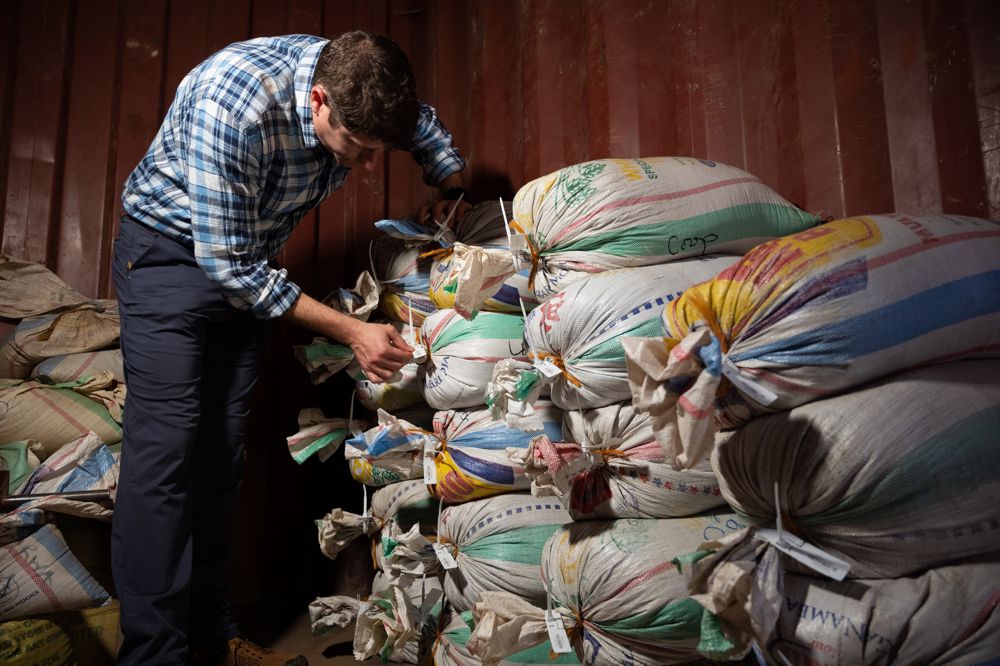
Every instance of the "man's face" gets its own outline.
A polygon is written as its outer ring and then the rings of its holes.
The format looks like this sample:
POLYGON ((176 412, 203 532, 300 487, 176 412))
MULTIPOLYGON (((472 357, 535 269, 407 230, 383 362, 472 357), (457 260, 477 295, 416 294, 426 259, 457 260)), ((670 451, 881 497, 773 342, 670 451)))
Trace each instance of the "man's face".
POLYGON ((378 155, 385 148, 382 143, 363 134, 350 132, 332 120, 329 107, 326 103, 326 94, 322 87, 314 86, 310 94, 310 101, 313 113, 314 129, 321 144, 334 155, 338 163, 347 167, 362 167, 369 171, 374 168, 378 155))

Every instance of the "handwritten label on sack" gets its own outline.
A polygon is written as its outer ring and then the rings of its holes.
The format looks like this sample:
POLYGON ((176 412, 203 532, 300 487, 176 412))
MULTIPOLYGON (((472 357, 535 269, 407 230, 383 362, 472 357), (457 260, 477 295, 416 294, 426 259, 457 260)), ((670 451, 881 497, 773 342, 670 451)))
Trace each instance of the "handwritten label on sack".
POLYGON ((775 529, 760 529, 755 533, 756 537, 774 546, 780 551, 825 576, 837 581, 842 581, 850 570, 850 564, 816 547, 788 532, 775 529))
POLYGON ((355 626, 354 643, 358 644, 361 631, 361 618, 367 610, 369 606, 368 602, 359 600, 358 603, 358 612, 355 626))
POLYGON ((423 470, 424 484, 431 485, 437 484, 436 464, 435 460, 437 453, 433 444, 429 442, 424 444, 423 455, 423 470))
POLYGON ((740 374, 739 369, 727 356, 722 356, 721 373, 741 392, 763 406, 767 406, 773 403, 777 399, 777 395, 766 388, 740 374))
POLYGON ((443 568, 446 570, 454 569, 458 567, 457 563, 450 551, 444 544, 438 543, 433 544, 433 548, 438 560, 443 568))
POLYGON ((553 610, 550 609, 545 611, 545 621, 553 653, 562 654, 572 652, 572 647, 563 623, 562 617, 553 610))

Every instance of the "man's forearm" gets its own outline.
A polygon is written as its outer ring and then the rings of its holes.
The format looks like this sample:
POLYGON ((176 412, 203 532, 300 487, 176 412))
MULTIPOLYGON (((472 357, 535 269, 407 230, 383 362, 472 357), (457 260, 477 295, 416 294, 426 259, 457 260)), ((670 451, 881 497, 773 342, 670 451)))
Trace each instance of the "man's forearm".
POLYGON ((325 305, 303 292, 284 316, 288 320, 334 339, 346 345, 351 345, 356 339, 360 322, 332 308, 325 305))

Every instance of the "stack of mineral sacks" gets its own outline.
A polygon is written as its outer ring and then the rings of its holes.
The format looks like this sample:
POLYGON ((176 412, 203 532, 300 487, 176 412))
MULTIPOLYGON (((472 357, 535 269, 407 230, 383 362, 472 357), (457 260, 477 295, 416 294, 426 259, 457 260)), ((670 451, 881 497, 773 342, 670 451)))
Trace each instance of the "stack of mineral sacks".
MULTIPOLYGON (((119 322, 116 301, 87 299, 40 264, 0 255, 0 317, 17 324, 0 345, 0 469, 6 485, 0 491, 0 662, 16 656, 29 660, 17 663, 61 663, 85 658, 67 632, 66 615, 53 613, 102 606, 100 630, 107 629, 107 657, 113 656, 117 637, 117 605, 111 600, 107 536, 113 490, 117 484, 122 412, 125 391, 121 352, 118 348, 119 322)), ((79 617, 88 618, 97 611, 82 611, 79 617)))
MULTIPOLYGON (((929 365, 955 368, 955 400, 968 411, 997 400, 982 389, 995 374, 986 361, 958 360, 996 350, 998 326, 988 319, 999 301, 971 257, 996 257, 997 224, 968 218, 879 216, 821 224, 744 171, 703 159, 599 160, 569 167, 523 186, 512 203, 480 203, 452 230, 389 220, 376 225, 390 233, 372 247, 372 272, 332 300, 356 316, 373 317, 377 306, 418 349, 414 362, 386 385, 369 384, 354 368, 358 398, 374 413, 366 430, 360 419, 304 415, 302 432, 289 439, 294 455, 329 455, 342 438, 354 478, 378 489, 359 516, 336 509, 318 522, 322 550, 332 557, 356 535, 369 534, 379 575, 369 600, 339 605, 362 610, 355 637, 356 657, 443 663, 680 663, 705 659, 759 658, 839 662, 900 653, 923 662, 988 655, 993 589, 971 581, 990 574, 988 555, 1000 548, 989 529, 991 503, 969 498, 968 546, 897 570, 857 564, 849 571, 869 592, 821 578, 832 566, 809 567, 779 550, 792 542, 821 560, 848 556, 829 539, 876 532, 891 543, 941 525, 902 524, 917 511, 902 499, 948 483, 923 470, 938 458, 923 455, 920 470, 900 471, 900 458, 866 451, 853 454, 867 469, 846 468, 837 427, 881 450, 899 448, 886 440, 889 433, 915 447, 914 434, 945 430, 945 419, 911 398, 882 398, 905 424, 861 425, 861 411, 885 421, 887 412, 873 396, 852 392, 857 404, 821 410, 830 423, 788 409, 878 378, 899 390, 907 377, 884 379, 894 370, 929 365), (895 304, 920 292, 919 280, 889 284, 872 276, 898 261, 914 274, 941 277, 933 251, 941 247, 968 257, 952 264, 969 279, 944 298, 952 312, 935 311, 934 293, 908 307, 895 304), (938 603, 959 605, 974 589, 983 603, 959 618, 948 637, 902 641, 938 603), (901 359, 898 347, 937 328, 939 355, 901 359), (894 513, 877 517, 896 527, 843 523, 847 516, 867 516, 876 494, 894 513), (984 316, 960 346, 941 348, 963 320, 984 316), (866 371, 844 371, 852 359, 891 348, 866 371), (778 412, 790 426, 759 432, 767 412, 778 412), (808 430, 812 437, 800 470, 792 447, 808 430), (884 239, 909 231, 922 246, 886 245, 884 239), (777 461, 761 472, 763 446, 777 461), (912 606, 902 612, 888 600, 906 597, 912 606), (767 531, 779 514, 785 518, 775 536, 767 531), (848 625, 865 638, 852 645, 848 625), (867 307, 857 296, 872 290, 867 307)), ((349 364, 348 352, 319 341, 299 353, 316 378, 349 364)), ((337 605, 329 598, 314 605, 315 627, 327 627, 337 605)), ((951 505, 921 497, 921 513, 948 513, 951 505)), ((938 408, 952 420, 961 412, 938 397, 938 408)), ((984 436, 997 431, 974 423, 968 427, 984 436)), ((882 542, 864 546, 886 557, 882 542)), ((984 465, 982 479, 997 477, 984 465)))

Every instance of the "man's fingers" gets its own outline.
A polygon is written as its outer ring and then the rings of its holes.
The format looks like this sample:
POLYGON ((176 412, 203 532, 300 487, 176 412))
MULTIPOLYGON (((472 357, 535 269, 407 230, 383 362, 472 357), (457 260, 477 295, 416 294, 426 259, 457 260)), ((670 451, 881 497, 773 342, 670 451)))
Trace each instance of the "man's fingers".
POLYGON ((413 349, 394 327, 389 326, 387 332, 389 336, 389 340, 395 349, 400 349, 412 353, 413 349))

